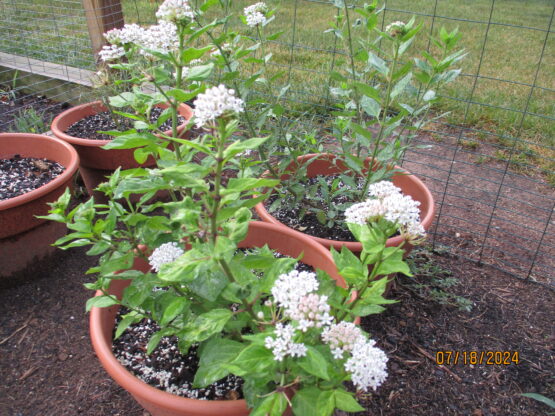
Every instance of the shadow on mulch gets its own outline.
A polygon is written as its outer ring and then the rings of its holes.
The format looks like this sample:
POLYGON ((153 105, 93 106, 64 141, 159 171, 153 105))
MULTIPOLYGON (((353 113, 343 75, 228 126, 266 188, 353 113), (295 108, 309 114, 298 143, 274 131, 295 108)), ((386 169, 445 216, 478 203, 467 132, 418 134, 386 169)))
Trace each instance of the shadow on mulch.
MULTIPOLYGON (((474 305, 471 312, 459 311, 456 307, 435 303, 420 290, 416 291, 408 278, 402 278, 389 296, 400 302, 389 306, 385 313, 364 318, 362 325, 389 354, 389 377, 376 393, 371 392, 360 399, 368 409, 366 415, 464 415, 479 416, 502 415, 541 415, 547 412, 546 406, 518 395, 524 392, 536 392, 555 398, 554 372, 553 327, 555 293, 539 285, 518 280, 486 267, 482 268, 447 254, 425 254, 436 266, 450 270, 460 283, 452 288, 455 293, 472 301, 474 305), (441 367, 434 362, 436 351, 519 351, 520 364, 507 365, 453 365, 441 367)), ((0 291, 0 370, 3 380, 0 390, 0 414, 8 416, 50 416, 73 415, 104 416, 108 415, 143 416, 143 411, 132 398, 112 381, 100 366, 92 350, 88 335, 88 316, 84 314, 84 303, 91 293, 81 286, 87 279, 83 272, 94 264, 94 259, 86 256, 84 249, 73 249, 67 253, 61 253, 40 271, 34 281, 13 288, 0 291)))

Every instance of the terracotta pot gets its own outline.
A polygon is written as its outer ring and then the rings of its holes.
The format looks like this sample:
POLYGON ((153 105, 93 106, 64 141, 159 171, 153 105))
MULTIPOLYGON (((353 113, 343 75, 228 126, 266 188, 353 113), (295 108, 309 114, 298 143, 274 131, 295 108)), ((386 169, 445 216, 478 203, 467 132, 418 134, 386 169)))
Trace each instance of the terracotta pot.
POLYGON ((11 158, 17 154, 26 157, 46 158, 59 163, 66 168, 64 172, 48 183, 28 193, 6 200, 0 201, 0 261, 1 266, 0 276, 7 276, 25 268, 27 264, 51 251, 50 245, 65 232, 65 224, 43 223, 47 221, 34 216, 48 214, 49 207, 46 203, 55 202, 71 183, 79 165, 79 158, 75 149, 61 140, 44 135, 20 133, 1 133, 0 138, 0 159, 11 158))
MULTIPOLYGON (((115 306, 108 308, 92 308, 90 316, 90 328, 92 343, 95 351, 105 369, 116 382, 126 390, 147 410, 154 416, 241 416, 250 414, 245 400, 225 401, 209 401, 190 399, 176 396, 157 389, 146 384, 127 371, 114 356, 111 349, 114 324, 114 320, 119 307, 115 306)), ((265 223, 255 221, 250 223, 247 237, 239 247, 260 247, 266 244, 271 248, 287 256, 297 257, 304 252, 302 261, 314 267, 328 272, 341 286, 345 286, 345 282, 342 277, 338 275, 337 270, 330 252, 304 235, 293 230, 265 223)), ((110 293, 120 297, 130 281, 114 280, 110 287, 110 293)), ((145 271, 151 267, 143 260, 137 259, 132 268, 145 271)))
MULTIPOLYGON (((150 167, 155 165, 154 158, 149 158, 144 164, 139 165, 134 158, 134 149, 115 149, 105 150, 100 147, 108 144, 111 140, 96 140, 79 138, 68 135, 64 132, 73 124, 89 116, 109 110, 99 100, 70 108, 58 115, 53 121, 51 127, 52 132, 59 138, 73 145, 79 154, 81 160, 80 171, 88 191, 91 196, 94 190, 106 177, 119 167, 123 169, 135 168, 141 166, 150 167)), ((187 121, 192 117, 193 111, 188 105, 180 104, 179 112, 187 121)), ((178 128, 179 135, 185 130, 185 123, 178 128)), ((96 197, 104 198, 98 193, 94 193, 96 197)), ((167 108, 167 105, 160 105, 161 108, 167 108)), ((171 134, 170 130, 165 134, 171 134)))
MULTIPOLYGON (((393 176, 392 180, 394 184, 402 190, 403 194, 411 196, 415 200, 420 201, 420 210, 421 222, 424 228, 428 230, 433 220, 434 216, 435 208, 433 196, 425 184, 419 179, 407 171, 397 167, 402 173, 393 176)), ((298 157, 297 163, 293 163, 287 168, 291 171, 295 170, 298 164, 304 163, 317 156, 307 167, 307 177, 311 178, 320 175, 328 176, 342 173, 346 168, 342 161, 336 164, 332 163, 336 157, 336 155, 324 153, 319 155, 315 154, 310 154, 298 157)), ((358 242, 351 242, 327 239, 306 235, 310 238, 328 248, 334 247, 336 250, 340 250, 343 245, 353 252, 358 253, 362 251, 362 245, 358 242)), ((267 211, 263 203, 259 203, 255 207, 256 212, 262 221, 278 225, 285 228, 289 228, 274 217, 267 211)), ((387 239, 387 246, 399 246, 403 240, 401 236, 397 236, 387 239)), ((404 245, 403 247, 407 253, 413 248, 409 245, 404 245)), ((282 181, 290 176, 286 174, 281 177, 282 181)), ((367 167, 370 163, 370 157, 366 161, 367 167)))

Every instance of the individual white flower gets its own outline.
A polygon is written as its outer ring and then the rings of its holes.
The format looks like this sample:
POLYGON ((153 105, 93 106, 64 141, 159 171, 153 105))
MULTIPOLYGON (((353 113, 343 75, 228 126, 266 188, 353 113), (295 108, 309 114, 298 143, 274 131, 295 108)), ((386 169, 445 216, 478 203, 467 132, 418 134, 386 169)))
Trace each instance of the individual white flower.
POLYGON ((265 338, 265 347, 272 350, 275 360, 282 361, 284 357, 288 355, 292 357, 301 357, 306 355, 307 349, 305 345, 301 343, 296 343, 292 341, 295 334, 295 329, 291 324, 283 325, 281 322, 276 324, 275 332, 276 338, 269 336, 265 338))
POLYGON ((222 83, 217 87, 208 88, 205 93, 199 94, 194 102, 195 109, 194 112, 197 127, 202 127, 209 121, 214 120, 225 113, 238 113, 243 112, 243 101, 239 98, 235 97, 235 91, 232 89, 227 89, 222 83))
POLYGON ((395 21, 386 26, 385 30, 390 36, 394 37, 398 35, 399 34, 403 34, 406 30, 406 25, 404 22, 400 21, 395 21))
POLYGON ((374 390, 384 382, 387 377, 387 368, 386 364, 388 359, 384 351, 374 346, 376 341, 370 340, 361 340, 353 346, 351 353, 351 357, 345 362, 344 366, 345 370, 351 373, 351 380, 360 390, 367 391, 370 386, 374 390))
POLYGON ((259 2, 250 6, 249 6, 244 9, 244 14, 246 18, 247 25, 250 27, 255 27, 260 24, 265 24, 267 20, 264 14, 267 12, 267 8, 266 4, 262 2, 259 2))
POLYGON ((271 291, 275 301, 281 308, 295 308, 301 298, 309 294, 318 290, 319 284, 315 274, 311 272, 293 270, 286 274, 282 274, 277 278, 271 291))
POLYGON ((102 61, 106 62, 116 60, 120 58, 125 55, 125 51, 123 47, 120 47, 116 45, 104 45, 102 49, 102 50, 99 51, 99 56, 102 61))
POLYGON ((168 242, 170 243, 165 243, 156 248, 148 259, 150 264, 155 272, 158 272, 163 265, 174 261, 184 253, 183 249, 178 246, 176 242, 168 242))
POLYGON ((159 8, 156 14, 157 18, 162 21, 175 22, 186 19, 194 19, 194 13, 190 5, 188 0, 165 0, 159 8))
POLYGON ((360 342, 365 342, 365 338, 361 329, 353 323, 349 322, 341 322, 338 324, 332 324, 329 328, 325 328, 322 334, 322 340, 329 345, 333 355, 337 359, 343 358, 343 352, 351 352, 356 344, 360 342))
POLYGON ((327 302, 328 297, 312 293, 309 294, 302 297, 292 306, 284 310, 284 314, 291 319, 297 321, 299 326, 298 327, 301 331, 305 332, 310 328, 315 327, 319 328, 330 325, 334 318, 329 314, 330 310, 330 306, 327 302))

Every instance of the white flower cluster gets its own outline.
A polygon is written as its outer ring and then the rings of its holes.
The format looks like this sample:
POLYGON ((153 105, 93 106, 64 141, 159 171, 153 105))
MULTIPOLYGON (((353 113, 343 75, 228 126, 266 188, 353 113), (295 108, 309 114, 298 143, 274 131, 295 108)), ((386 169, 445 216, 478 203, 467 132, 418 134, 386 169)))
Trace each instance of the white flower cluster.
POLYGON ((354 347, 358 342, 365 342, 365 338, 359 327, 350 322, 342 322, 338 324, 333 324, 322 332, 322 337, 323 341, 329 344, 331 350, 334 358, 339 359, 343 358, 343 353, 352 351, 354 347))
POLYGON ((277 279, 271 291, 275 301, 280 307, 292 309, 297 307, 301 299, 307 295, 318 290, 319 284, 315 274, 310 272, 294 270, 286 274, 281 274, 277 279))
POLYGON ((416 239, 425 235, 425 231, 420 222, 420 202, 413 200, 410 196, 401 194, 401 189, 395 186, 390 182, 386 181, 382 181, 369 186, 369 195, 373 197, 361 203, 354 204, 345 211, 345 216, 346 222, 363 225, 376 220, 380 218, 384 218, 398 226, 401 233, 411 239, 416 239))
POLYGON ((405 32, 406 28, 406 24, 404 22, 400 21, 395 21, 386 26, 385 31, 387 33, 391 36, 394 37, 405 32))
POLYGON ((161 20, 169 22, 175 22, 186 19, 190 20, 194 18, 194 13, 192 9, 189 4, 189 0, 165 0, 160 6, 156 13, 156 17, 161 20))
POLYGON ((370 340, 360 339, 353 347, 351 353, 352 356, 346 361, 344 366, 345 370, 351 373, 351 381, 360 389, 367 391, 368 387, 375 389, 384 382, 387 377, 386 363, 388 359, 385 353, 380 349, 375 346, 375 340, 370 340))
POLYGON ((232 89, 227 89, 222 83, 218 86, 207 89, 205 93, 199 94, 194 102, 195 111, 194 112, 197 127, 202 127, 209 121, 217 118, 227 112, 238 113, 243 112, 243 101, 239 98, 235 97, 235 91, 232 89))
POLYGON ((120 58, 125 55, 125 51, 124 48, 116 45, 105 45, 99 53, 99 56, 102 61, 107 62, 119 59, 120 58))
POLYGON ((329 313, 331 308, 327 303, 328 298, 314 293, 319 286, 315 273, 301 272, 294 270, 287 274, 283 274, 278 277, 271 292, 277 305, 284 309, 285 316, 298 323, 297 325, 277 323, 275 331, 276 338, 269 336, 264 339, 266 348, 271 349, 276 360, 281 362, 285 356, 297 357, 305 356, 307 349, 304 344, 293 342, 297 329, 304 332, 311 327, 323 328, 321 335, 322 340, 329 346, 334 358, 338 360, 343 359, 346 352, 351 355, 344 363, 345 370, 350 373, 353 383, 359 388, 365 391, 371 386, 374 390, 387 378, 386 364, 388 360, 386 354, 375 346, 375 341, 367 339, 362 330, 353 323, 349 322, 333 323, 333 318, 329 313))
MULTIPOLYGON (((143 38, 137 42, 141 47, 166 53, 176 50, 179 46, 179 42, 176 25, 170 22, 162 21, 157 25, 153 25, 144 31, 143 38)), ((148 56, 148 53, 143 53, 148 56)))
POLYGON ((295 328, 290 324, 284 325, 281 323, 277 323, 275 330, 276 338, 269 336, 265 338, 265 344, 266 348, 271 349, 277 361, 282 361, 284 357, 288 355, 292 357, 301 357, 306 355, 307 349, 305 345, 301 343, 295 343, 293 340, 295 333, 295 328))
MULTIPOLYGON (((136 24, 126 24, 122 29, 112 29, 104 34, 107 41, 112 44, 117 45, 135 44, 142 48, 154 50, 165 53, 175 50, 178 46, 177 27, 172 22, 162 21, 159 24, 150 26, 149 28, 144 28, 136 24)), ((145 51, 140 51, 144 56, 151 56, 145 51)))
POLYGON ((120 29, 113 29, 105 33, 104 36, 109 43, 119 45, 123 45, 131 43, 139 43, 144 35, 145 29, 137 24, 133 23, 134 24, 126 24, 120 29))
POLYGON ((267 11, 267 5, 263 2, 259 2, 250 6, 249 6, 244 9, 244 14, 246 18, 247 25, 250 27, 255 27, 260 24, 265 24, 267 19, 266 20, 265 14, 267 11))
POLYGON ((164 264, 170 263, 174 261, 184 253, 183 249, 178 246, 176 242, 168 242, 170 243, 165 243, 156 248, 148 259, 151 266, 155 272, 158 272, 164 264))
POLYGON ((296 305, 285 309, 284 314, 293 320, 297 321, 299 325, 298 328, 305 333, 309 328, 314 327, 319 328, 330 325, 333 321, 333 317, 329 314, 330 310, 330 306, 327 302, 328 298, 327 296, 322 296, 312 293, 305 296, 301 297, 296 305))

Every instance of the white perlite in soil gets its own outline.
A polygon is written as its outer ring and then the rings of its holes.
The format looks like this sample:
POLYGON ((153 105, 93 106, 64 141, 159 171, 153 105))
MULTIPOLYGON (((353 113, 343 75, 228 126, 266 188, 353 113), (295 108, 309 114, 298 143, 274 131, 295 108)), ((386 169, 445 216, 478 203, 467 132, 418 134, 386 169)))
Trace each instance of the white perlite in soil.
POLYGON ((24 157, 17 154, 9 159, 0 159, 0 200, 6 200, 30 192, 51 181, 63 172, 66 169, 58 163, 45 159, 24 157))
POLYGON ((159 328, 153 321, 145 319, 139 323, 131 326, 114 342, 112 348, 115 356, 124 367, 147 384, 172 394, 194 399, 207 400, 231 400, 243 398, 241 387, 244 382, 241 378, 231 375, 204 388, 196 389, 191 386, 198 367, 198 359, 195 346, 191 347, 187 355, 180 354, 176 337, 164 337, 151 355, 146 355, 146 347, 150 338, 159 328))

